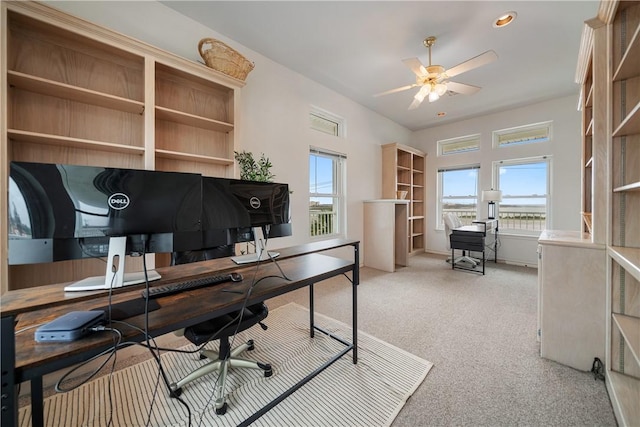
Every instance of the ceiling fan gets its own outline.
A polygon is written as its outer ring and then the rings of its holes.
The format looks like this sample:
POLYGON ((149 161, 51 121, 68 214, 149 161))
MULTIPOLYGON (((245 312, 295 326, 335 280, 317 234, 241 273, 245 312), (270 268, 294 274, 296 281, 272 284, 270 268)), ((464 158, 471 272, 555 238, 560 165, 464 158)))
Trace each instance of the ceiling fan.
POLYGON ((441 65, 432 65, 431 60, 431 49, 437 38, 431 35, 422 42, 429 50, 429 64, 426 68, 418 58, 411 58, 401 61, 416 74, 416 83, 387 91, 374 95, 376 97, 390 94, 410 89, 416 87, 420 87, 408 109, 411 110, 417 108, 427 96, 430 103, 437 100, 448 91, 469 95, 478 92, 481 88, 476 86, 449 81, 447 79, 495 61, 498 57, 496 53, 492 50, 487 51, 477 56, 459 64, 447 70, 441 65))

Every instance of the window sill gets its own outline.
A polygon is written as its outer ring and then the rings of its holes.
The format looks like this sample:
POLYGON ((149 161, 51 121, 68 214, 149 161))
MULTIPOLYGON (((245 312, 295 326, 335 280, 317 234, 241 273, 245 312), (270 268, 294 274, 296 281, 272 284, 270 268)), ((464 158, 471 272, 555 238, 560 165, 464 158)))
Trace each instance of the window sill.
POLYGON ((505 230, 499 229, 499 233, 500 237, 505 237, 526 238, 534 240, 538 240, 542 231, 537 232, 533 233, 524 233, 517 230, 505 230))

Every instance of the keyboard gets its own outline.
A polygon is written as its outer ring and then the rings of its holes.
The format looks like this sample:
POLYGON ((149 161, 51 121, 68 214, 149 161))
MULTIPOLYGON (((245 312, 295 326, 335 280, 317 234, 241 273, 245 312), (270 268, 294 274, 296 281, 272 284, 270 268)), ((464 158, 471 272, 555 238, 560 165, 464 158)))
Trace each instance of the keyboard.
POLYGON ((234 272, 233 273, 222 275, 209 276, 192 280, 160 286, 152 287, 147 290, 146 289, 141 292, 143 298, 147 298, 151 299, 170 295, 186 291, 219 284, 227 282, 238 282, 243 280, 242 275, 234 272))

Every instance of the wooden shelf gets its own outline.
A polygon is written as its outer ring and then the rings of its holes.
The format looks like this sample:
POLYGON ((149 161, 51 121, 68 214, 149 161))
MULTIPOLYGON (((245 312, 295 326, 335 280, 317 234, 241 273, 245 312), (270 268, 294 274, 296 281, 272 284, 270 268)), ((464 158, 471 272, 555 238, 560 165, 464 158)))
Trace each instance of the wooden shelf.
POLYGON ((585 165, 585 168, 590 168, 592 166, 593 160, 593 156, 591 156, 588 160, 585 165))
POLYGON ((625 192, 640 191, 640 182, 637 182, 633 183, 618 187, 614 188, 613 191, 614 193, 619 192, 625 192))
POLYGON ((618 81, 633 77, 638 75, 638 69, 640 66, 640 25, 638 25, 629 43, 626 51, 623 56, 617 69, 614 74, 613 81, 618 81))
POLYGON ((619 407, 622 420, 618 419, 618 425, 623 426, 635 426, 640 418, 640 405, 637 404, 640 399, 640 382, 636 378, 613 371, 608 371, 608 378, 610 383, 609 392, 613 394, 612 401, 619 403, 619 407))
POLYGON ((137 101, 95 91, 58 82, 14 71, 8 71, 7 78, 9 85, 25 90, 48 96, 56 97, 125 112, 139 114, 143 114, 144 110, 144 102, 137 101))
POLYGON ((640 248, 609 246, 608 251, 609 256, 621 266, 638 281, 640 281, 640 248))
POLYGON ((585 135, 588 136, 592 136, 593 134, 593 128, 594 122, 593 118, 592 118, 589 123, 585 132, 585 135))
POLYGON ((190 160, 205 163, 215 164, 222 165, 227 165, 229 166, 234 164, 234 160, 223 158, 200 155, 174 151, 157 149, 155 152, 157 157, 168 159, 179 160, 190 160))
POLYGON ((127 154, 137 154, 142 156, 146 150, 142 147, 139 147, 85 139, 45 134, 20 130, 8 129, 7 134, 8 138, 16 141, 57 146, 61 148, 66 147, 82 148, 102 151, 106 151, 127 154))
MULTIPOLYGON (((234 171, 235 131, 240 119, 238 91, 245 83, 203 65, 67 14, 41 2, 12 1, 1 3, 3 20, 0 33, 3 44, 3 60, 0 65, 6 87, 0 87, 3 117, 2 139, 4 145, 0 170, 6 178, 10 162, 19 161, 158 170, 199 174, 217 177, 233 177, 234 171)), ((87 276, 104 274, 104 266, 94 260, 75 260, 64 263, 44 263, 35 267, 9 266, 6 245, 0 247, 0 287, 2 292, 12 289, 78 280, 87 276)), ((0 217, 8 218, 6 179, 0 191, 0 217)), ((154 267, 169 265, 168 256, 153 257, 154 267)), ((8 233, 7 224, 0 220, 0 231, 5 240, 8 233)))
POLYGON ((595 82, 596 92, 593 109, 596 134, 593 138, 594 144, 607 141, 600 151, 593 149, 594 163, 606 165, 606 174, 603 179, 594 178, 593 182, 606 182, 606 194, 593 203, 594 211, 602 206, 606 208, 607 278, 606 331, 606 384, 617 421, 620 426, 640 426, 640 318, 638 308, 640 272, 640 237, 637 230, 640 225, 640 176, 637 169, 638 147, 636 143, 640 134, 640 104, 638 94, 640 72, 640 4, 636 1, 601 0, 598 16, 601 26, 594 27, 594 61, 601 73, 599 80, 595 82), (605 153, 601 160, 600 153, 605 153))
POLYGON ((636 363, 640 365, 640 318, 617 313, 613 313, 612 317, 615 323, 622 335, 631 352, 635 359, 636 363))
POLYGON ((157 119, 164 120, 176 123, 199 128, 227 133, 233 131, 234 127, 233 124, 206 118, 183 112, 163 107, 157 106, 155 108, 157 119))
POLYGON ((382 197, 386 199, 395 198, 397 191, 408 191, 408 201, 409 229, 406 235, 408 243, 407 249, 409 253, 416 253, 424 250, 425 235, 424 212, 424 204, 422 200, 424 196, 424 178, 425 154, 415 148, 396 143, 390 143, 382 146, 382 197))
POLYGON ((640 101, 635 106, 630 112, 623 120, 613 133, 612 137, 618 137, 636 134, 640 133, 640 101))
POLYGON ((593 84, 590 84, 589 87, 584 106, 587 107, 591 107, 593 104, 593 84))

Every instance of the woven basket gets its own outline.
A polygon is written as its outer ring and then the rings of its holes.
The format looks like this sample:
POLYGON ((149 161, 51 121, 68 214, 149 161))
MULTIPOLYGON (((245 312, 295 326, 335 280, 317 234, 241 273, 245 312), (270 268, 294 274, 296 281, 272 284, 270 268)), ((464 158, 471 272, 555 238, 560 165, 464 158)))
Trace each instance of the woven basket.
POLYGON ((211 38, 205 38, 199 41, 198 49, 207 66, 230 76, 244 81, 250 71, 254 69, 254 64, 248 60, 242 55, 235 50, 219 40, 211 38), (206 43, 212 46, 203 51, 203 47, 206 43))

